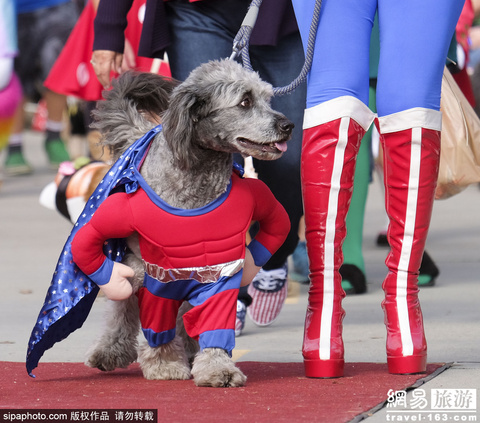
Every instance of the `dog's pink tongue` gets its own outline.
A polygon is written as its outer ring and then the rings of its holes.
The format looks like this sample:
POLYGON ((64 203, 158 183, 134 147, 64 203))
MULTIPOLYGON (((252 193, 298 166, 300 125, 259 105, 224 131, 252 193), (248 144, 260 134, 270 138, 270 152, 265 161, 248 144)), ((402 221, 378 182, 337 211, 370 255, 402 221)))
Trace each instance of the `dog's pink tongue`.
POLYGON ((287 151, 287 142, 285 141, 283 142, 279 142, 275 143, 276 148, 281 151, 283 152, 287 151))

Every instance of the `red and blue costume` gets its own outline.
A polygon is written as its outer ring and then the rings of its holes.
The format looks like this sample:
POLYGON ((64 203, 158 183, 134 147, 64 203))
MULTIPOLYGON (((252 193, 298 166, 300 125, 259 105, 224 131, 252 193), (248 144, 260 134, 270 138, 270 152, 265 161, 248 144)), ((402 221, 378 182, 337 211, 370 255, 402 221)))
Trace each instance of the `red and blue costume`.
POLYGON ((245 239, 252 220, 260 223, 260 231, 248 246, 257 265, 262 266, 283 242, 289 229, 289 220, 283 208, 263 182, 255 179, 243 179, 234 171, 226 192, 212 202, 203 207, 195 209, 178 209, 167 204, 149 187, 139 174, 136 178, 141 188, 132 193, 114 193, 98 209, 93 217, 77 234, 72 245, 73 260, 99 286, 109 281, 113 264, 103 253, 103 243, 110 238, 126 238, 134 233, 138 234, 139 244, 145 271, 144 283, 138 294, 142 328, 150 346, 155 347, 171 341, 175 335, 176 316, 181 303, 186 299, 194 308, 184 315, 185 328, 190 336, 199 340, 200 348, 215 347, 222 348, 230 353, 234 346, 234 330, 237 298, 245 255, 245 239))

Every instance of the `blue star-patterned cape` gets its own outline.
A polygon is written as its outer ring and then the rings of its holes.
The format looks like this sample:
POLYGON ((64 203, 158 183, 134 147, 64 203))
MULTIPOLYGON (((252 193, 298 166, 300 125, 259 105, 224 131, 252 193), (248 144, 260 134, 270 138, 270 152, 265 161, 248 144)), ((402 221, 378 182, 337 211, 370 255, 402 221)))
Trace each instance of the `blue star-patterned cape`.
MULTIPOLYGON (((161 124, 151 130, 142 137, 133 143, 115 163, 98 186, 86 204, 71 233, 67 240, 59 259, 43 305, 31 334, 26 357, 26 366, 28 374, 34 377, 32 373, 45 351, 50 348, 56 343, 64 339, 71 333, 82 326, 88 315, 99 290, 98 286, 74 264, 71 252, 71 244, 75 235, 80 228, 90 220, 96 210, 114 189, 121 187, 128 193, 136 191, 139 185, 136 176, 138 172, 132 171, 140 166, 155 135, 161 131, 161 124)), ((121 262, 126 250, 126 240, 112 239, 107 242, 104 247, 104 254, 113 260, 121 262)))

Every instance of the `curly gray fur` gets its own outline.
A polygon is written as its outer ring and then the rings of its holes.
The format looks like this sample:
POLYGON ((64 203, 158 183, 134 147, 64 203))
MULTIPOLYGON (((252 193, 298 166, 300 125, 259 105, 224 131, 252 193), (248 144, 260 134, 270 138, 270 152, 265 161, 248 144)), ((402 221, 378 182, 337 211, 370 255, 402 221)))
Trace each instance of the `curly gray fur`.
POLYGON ((109 148, 115 160, 135 141, 159 123, 158 120, 167 109, 170 95, 174 87, 178 85, 178 81, 151 73, 143 73, 130 71, 112 81, 112 89, 103 93, 105 101, 98 101, 96 110, 91 111, 94 121, 91 125, 92 129, 97 129, 102 135, 101 144, 109 148))

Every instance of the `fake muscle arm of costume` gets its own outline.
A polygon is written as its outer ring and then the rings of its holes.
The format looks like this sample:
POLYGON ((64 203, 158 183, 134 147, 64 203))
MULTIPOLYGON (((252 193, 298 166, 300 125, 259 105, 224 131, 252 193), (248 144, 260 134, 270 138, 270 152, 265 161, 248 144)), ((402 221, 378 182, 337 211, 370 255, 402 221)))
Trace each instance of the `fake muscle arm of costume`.
POLYGON ((256 202, 256 204, 252 220, 258 222, 260 226, 259 231, 249 244, 248 247, 253 257, 256 266, 262 267, 278 249, 282 245, 286 238, 290 229, 290 223, 288 215, 282 205, 276 199, 268 187, 262 181, 255 179, 245 179, 244 182, 250 184, 253 197, 256 202))
POLYGON ((258 199, 263 199, 267 196, 273 198, 268 203, 269 207, 255 207, 256 213, 252 220, 259 222, 260 226, 260 230, 255 237, 249 244, 246 252, 243 272, 241 282, 242 287, 250 284, 260 269, 270 258, 273 254, 283 243, 290 229, 290 224, 288 216, 283 207, 274 197, 270 190, 260 181, 252 179, 247 179, 248 183, 252 182, 257 188, 257 192, 253 192, 253 198, 258 199), (283 234, 280 238, 277 234, 283 234))
POLYGON ((102 204, 88 223, 80 229, 72 242, 72 254, 75 262, 85 274, 89 276, 96 284, 101 285, 106 284, 110 279, 111 273, 113 266, 113 261, 107 258, 103 252, 103 246, 106 240, 112 238, 126 238, 134 233, 134 229, 131 223, 133 220, 126 193, 117 193, 109 196, 102 204))
POLYGON ((134 270, 121 263, 113 261, 103 254, 103 246, 107 239, 114 238, 126 238, 135 231, 128 222, 132 222, 129 205, 125 198, 126 194, 114 194, 107 198, 88 224, 81 228, 72 243, 72 253, 74 260, 84 273, 88 275, 99 287, 110 300, 124 300, 132 295, 133 289, 126 277, 134 277, 134 270))

